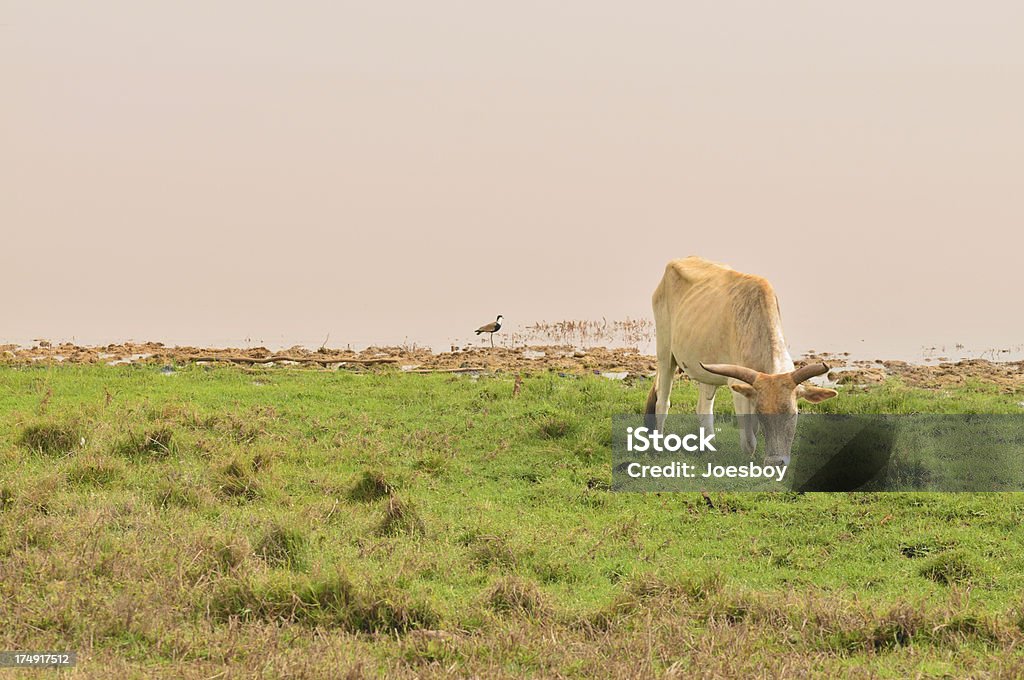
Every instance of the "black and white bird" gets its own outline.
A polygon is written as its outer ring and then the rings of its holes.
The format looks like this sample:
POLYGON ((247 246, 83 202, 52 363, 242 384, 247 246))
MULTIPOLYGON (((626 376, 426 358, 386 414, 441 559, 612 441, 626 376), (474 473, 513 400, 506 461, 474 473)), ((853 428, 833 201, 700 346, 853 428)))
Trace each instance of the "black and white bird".
POLYGON ((493 347, 493 334, 500 330, 503 316, 499 314, 495 321, 480 327, 475 332, 476 336, 482 333, 489 333, 490 335, 491 346, 493 347))

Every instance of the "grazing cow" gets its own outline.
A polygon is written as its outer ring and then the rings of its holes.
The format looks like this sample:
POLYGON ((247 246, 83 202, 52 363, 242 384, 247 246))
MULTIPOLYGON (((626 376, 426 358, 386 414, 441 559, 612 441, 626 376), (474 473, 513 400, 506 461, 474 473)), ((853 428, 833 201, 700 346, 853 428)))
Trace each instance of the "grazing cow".
POLYGON ((807 379, 828 372, 826 364, 813 364, 795 370, 784 340, 777 298, 768 281, 695 256, 669 262, 652 299, 656 327, 657 373, 645 410, 661 431, 670 405, 670 393, 677 366, 699 384, 697 411, 703 427, 713 429, 713 407, 717 386, 728 384, 733 393, 735 410, 740 424, 742 450, 750 456, 755 452, 758 426, 765 434, 767 464, 788 464, 795 432, 798 397, 815 403, 837 396, 834 390, 803 384, 807 379))

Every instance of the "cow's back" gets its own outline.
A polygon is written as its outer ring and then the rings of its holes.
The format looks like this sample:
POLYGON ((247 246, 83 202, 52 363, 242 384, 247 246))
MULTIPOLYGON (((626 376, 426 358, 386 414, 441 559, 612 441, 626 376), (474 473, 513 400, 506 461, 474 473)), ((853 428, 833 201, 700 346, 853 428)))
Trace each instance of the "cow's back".
POLYGON ((652 299, 659 342, 667 340, 677 361, 690 376, 703 382, 721 384, 725 380, 701 370, 698 363, 730 363, 742 365, 764 372, 776 372, 789 357, 785 353, 776 298, 770 285, 764 278, 738 272, 729 267, 697 257, 669 261, 662 280, 652 299), (662 338, 666 331, 671 338, 662 338))

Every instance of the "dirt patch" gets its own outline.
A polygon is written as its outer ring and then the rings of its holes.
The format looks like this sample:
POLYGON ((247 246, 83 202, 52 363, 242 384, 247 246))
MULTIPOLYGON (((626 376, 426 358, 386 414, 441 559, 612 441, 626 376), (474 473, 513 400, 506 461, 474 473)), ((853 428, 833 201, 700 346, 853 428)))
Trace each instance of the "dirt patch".
MULTIPOLYGON (((324 348, 312 350, 298 346, 276 352, 263 347, 231 348, 167 347, 158 341, 87 347, 66 343, 55 345, 40 343, 32 347, 12 345, 0 346, 0 363, 11 365, 29 365, 38 363, 107 364, 114 365, 136 363, 171 366, 189 363, 212 363, 227 362, 244 365, 286 365, 316 368, 359 370, 397 370, 409 372, 495 373, 499 372, 531 374, 550 372, 569 374, 596 374, 615 379, 653 376, 656 369, 655 358, 630 348, 591 347, 580 349, 565 345, 542 345, 511 348, 474 347, 439 353, 427 349, 396 347, 370 347, 359 352, 324 348)), ((847 353, 815 353, 799 358, 796 365, 823 360, 832 368, 827 378, 832 383, 848 385, 875 385, 895 375, 911 386, 935 389, 953 387, 973 381, 993 383, 1009 392, 1024 389, 1024 361, 1002 362, 974 359, 928 365, 889 360, 851 360, 847 353)))
POLYGON ((299 346, 274 353, 265 347, 241 348, 166 347, 161 342, 115 344, 96 347, 83 347, 68 343, 53 345, 42 343, 32 347, 0 346, 0 363, 27 365, 42 362, 82 364, 103 363, 114 365, 133 363, 168 365, 201 362, 205 363, 226 362, 245 364, 301 365, 349 368, 392 367, 405 371, 435 372, 439 371, 462 372, 533 372, 544 371, 653 374, 655 367, 654 357, 644 355, 633 349, 588 348, 582 351, 569 346, 534 346, 511 349, 483 347, 437 353, 427 349, 392 347, 371 347, 359 352, 322 348, 314 351, 299 346))
POLYGON ((908 386, 932 389, 942 389, 960 386, 973 382, 993 383, 1008 392, 1024 389, 1024 361, 992 361, 985 359, 965 359, 958 361, 946 361, 933 365, 916 364, 897 360, 850 360, 841 354, 816 353, 802 358, 797 364, 813 361, 824 361, 832 369, 826 378, 833 383, 851 385, 872 385, 881 383, 891 376, 898 377, 908 386))
POLYGON ((404 356, 403 360, 414 360, 417 364, 416 368, 405 365, 405 370, 462 370, 477 368, 493 371, 532 373, 546 371, 573 373, 623 373, 633 375, 652 375, 656 367, 655 357, 640 354, 636 349, 614 349, 599 347, 581 350, 568 346, 543 345, 511 349, 505 348, 471 348, 460 351, 435 354, 428 351, 404 356))

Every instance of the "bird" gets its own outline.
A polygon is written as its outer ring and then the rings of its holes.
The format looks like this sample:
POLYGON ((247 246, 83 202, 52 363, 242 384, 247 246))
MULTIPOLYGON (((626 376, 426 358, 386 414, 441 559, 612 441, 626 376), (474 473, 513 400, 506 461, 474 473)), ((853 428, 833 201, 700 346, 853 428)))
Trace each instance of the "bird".
POLYGON ((503 316, 499 314, 494 322, 489 323, 475 330, 475 334, 478 335, 485 332, 490 334, 491 345, 493 348, 493 334, 500 330, 503 316))

